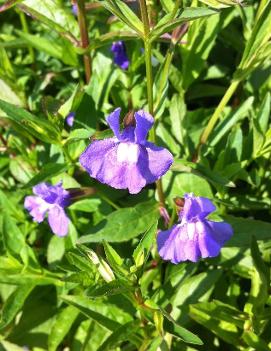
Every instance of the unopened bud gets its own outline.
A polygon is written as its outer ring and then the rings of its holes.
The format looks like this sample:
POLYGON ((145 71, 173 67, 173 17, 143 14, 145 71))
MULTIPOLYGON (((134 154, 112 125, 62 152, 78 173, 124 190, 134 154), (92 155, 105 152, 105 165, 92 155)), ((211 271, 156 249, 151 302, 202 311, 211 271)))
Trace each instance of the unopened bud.
POLYGON ((135 118, 134 115, 134 110, 130 110, 125 116, 123 121, 124 127, 133 126, 137 125, 136 124, 135 118))
POLYGON ((114 273, 113 272, 110 267, 103 259, 98 257, 98 256, 93 250, 89 249, 87 252, 87 254, 89 258, 96 267, 100 274, 106 282, 110 282, 115 279, 114 273))
POLYGON ((94 195, 97 191, 94 187, 83 187, 81 188, 71 188, 67 189, 69 192, 70 196, 70 200, 73 202, 82 198, 86 197, 90 195, 94 195))
POLYGON ((187 31, 188 29, 188 23, 186 23, 178 27, 173 30, 172 35, 171 42, 172 40, 173 45, 176 45, 181 39, 187 31))
POLYGON ((174 199, 174 200, 176 207, 178 213, 183 210, 184 205, 185 201, 183 198, 177 197, 175 198, 174 199))
POLYGON ((167 208, 165 208, 161 206, 159 208, 160 216, 164 219, 164 223, 166 227, 169 224, 170 220, 169 214, 168 213, 166 209, 167 208))

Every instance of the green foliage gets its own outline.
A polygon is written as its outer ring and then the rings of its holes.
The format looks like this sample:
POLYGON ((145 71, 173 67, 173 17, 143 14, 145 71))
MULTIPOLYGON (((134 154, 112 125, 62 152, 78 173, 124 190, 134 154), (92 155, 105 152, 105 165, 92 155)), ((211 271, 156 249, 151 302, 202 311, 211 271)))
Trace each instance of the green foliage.
POLYGON ((0 350, 11 351, 29 350, 44 351, 70 350, 75 351, 146 351, 201 351, 268 351, 271 346, 270 332, 271 302, 270 294, 271 204, 270 156, 271 150, 270 97, 271 73, 271 2, 267 0, 242 2, 238 0, 148 1, 76 1, 81 9, 75 17, 69 0, 1 0, 0 5, 0 302, 1 308, 0 331, 0 350), (174 157, 172 168, 161 178, 164 203, 155 183, 147 186, 137 195, 111 188, 90 177, 80 165, 79 157, 90 142, 113 137, 105 118, 115 108, 122 107, 121 121, 130 110, 152 109, 151 96, 156 126, 150 140, 170 150, 174 157), (210 217, 216 221, 223 220, 232 225, 235 234, 225 244, 219 257, 203 259, 196 263, 185 262, 175 265, 161 260, 158 254, 156 239, 160 230, 166 230, 178 222, 176 200, 191 192, 211 199, 218 209, 210 217), (57 184, 60 180, 73 197, 65 210, 70 220, 68 236, 64 237, 53 235, 46 219, 41 223, 34 222, 24 207, 25 196, 32 195, 32 187, 43 182, 57 184), (113 42, 123 40, 130 63, 128 70, 123 70, 115 63, 110 48, 113 42), (199 147, 201 136, 218 105, 219 113, 203 144, 199 147), (91 80, 86 82, 85 71, 88 56, 91 63, 91 80), (76 113, 73 127, 67 126, 66 117, 70 112, 76 113), (86 26, 82 15, 82 4, 86 6, 86 26), (143 16, 145 2, 150 25, 143 16), (149 57, 153 67, 144 66, 149 57))

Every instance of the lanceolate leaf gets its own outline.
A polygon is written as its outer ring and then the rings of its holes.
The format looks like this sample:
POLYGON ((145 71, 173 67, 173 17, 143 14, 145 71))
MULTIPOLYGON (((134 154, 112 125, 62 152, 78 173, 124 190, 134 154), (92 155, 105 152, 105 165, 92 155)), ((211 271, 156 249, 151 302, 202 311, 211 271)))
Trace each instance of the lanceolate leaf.
POLYGON ((118 320, 129 318, 129 316, 120 309, 113 305, 103 302, 96 300, 92 300, 86 297, 82 296, 63 296, 62 299, 67 303, 75 307, 86 316, 94 320, 101 325, 109 330, 113 331, 119 328, 121 325, 118 320))
POLYGON ((26 299, 35 286, 35 282, 33 281, 34 282, 28 284, 19 286, 9 297, 5 303, 1 314, 0 330, 6 327, 15 317, 20 310, 21 310, 26 299))
POLYGON ((270 34, 271 26, 271 4, 269 1, 265 7, 260 17, 256 22, 245 48, 245 49, 240 65, 239 64, 240 69, 243 69, 250 64, 254 57, 256 57, 257 50, 269 40, 271 33, 270 34))
POLYGON ((266 241, 271 239, 271 223, 247 218, 243 218, 231 216, 225 216, 224 219, 232 225, 234 233, 232 237, 226 244, 226 246, 246 247, 246 248, 250 247, 251 240, 253 235, 254 235, 256 239, 262 241, 266 241))
MULTIPOLYGON (((120 343, 127 340, 131 340, 131 334, 133 334, 137 332, 138 331, 140 322, 136 320, 137 321, 132 321, 125 324, 120 327, 113 332, 103 343, 99 348, 97 351, 102 351, 111 350, 117 346, 120 343)), ((139 341, 140 343, 140 338, 139 341)), ((140 345, 139 343, 138 346, 140 345)))
POLYGON ((101 2, 104 7, 106 8, 115 15, 122 21, 127 24, 130 28, 136 31, 139 35, 143 35, 143 24, 141 21, 131 9, 123 1, 119 0, 106 0, 101 2))
MULTIPOLYGON (((229 306, 221 304, 219 301, 215 302, 207 302, 199 303, 194 305, 190 305, 190 316, 197 322, 214 333, 218 336, 223 340, 231 344, 235 345, 240 337, 243 323, 241 313, 237 310, 229 306)), ((243 319, 248 318, 244 314, 243 319)))
POLYGON ((136 266, 140 266, 145 262, 146 262, 149 256, 150 251, 155 242, 155 237, 157 233, 157 227, 158 223, 156 221, 144 235, 136 248, 133 253, 133 256, 136 266))
POLYGON ((185 8, 179 11, 177 17, 165 23, 163 19, 161 20, 162 24, 161 25, 159 21, 157 24, 152 30, 150 33, 150 38, 152 41, 156 39, 162 35, 163 34, 171 31, 182 23, 187 22, 194 20, 198 18, 212 16, 210 15, 218 14, 218 11, 202 7, 197 8, 189 7, 190 8, 185 8))
POLYGON ((37 184, 45 181, 50 178, 59 174, 63 172, 67 169, 67 165, 65 164, 60 164, 54 163, 56 164, 49 163, 45 165, 43 169, 28 182, 24 187, 27 188, 32 187, 37 184))
POLYGON ((176 336, 187 343, 202 345, 203 343, 201 339, 196 335, 184 328, 177 324, 177 323, 164 309, 160 309, 165 318, 164 327, 165 331, 166 331, 176 336))
POLYGON ((58 347, 66 335, 69 331, 72 325, 80 312, 78 309, 73 306, 68 306, 63 309, 57 316, 56 320, 53 325, 51 331, 49 335, 48 344, 48 351, 53 351, 57 350, 58 347))
POLYGON ((150 201, 151 202, 140 203, 134 207, 128 208, 124 208, 116 211, 107 216, 105 224, 103 228, 94 234, 91 234, 83 236, 79 239, 79 243, 100 242, 104 240, 110 242, 121 242, 130 240, 132 238, 141 234, 150 228, 150 227, 158 217, 158 206, 156 202, 150 201))
POLYGON ((55 30, 62 35, 66 36, 68 38, 72 41, 76 41, 76 36, 80 35, 79 34, 79 29, 76 21, 72 14, 64 10, 63 5, 59 2, 52 0, 45 0, 47 1, 39 0, 25 0, 17 5, 19 9, 25 12, 25 13, 42 22, 46 25, 51 29, 55 30))
POLYGON ((13 122, 18 126, 19 125, 21 129, 28 133, 45 142, 52 143, 58 143, 60 138, 59 133, 55 126, 48 121, 42 118, 38 118, 27 111, 14 105, 8 103, 4 101, 0 100, 0 110, 4 111, 6 115, 1 114, 2 119, 3 117, 13 122))

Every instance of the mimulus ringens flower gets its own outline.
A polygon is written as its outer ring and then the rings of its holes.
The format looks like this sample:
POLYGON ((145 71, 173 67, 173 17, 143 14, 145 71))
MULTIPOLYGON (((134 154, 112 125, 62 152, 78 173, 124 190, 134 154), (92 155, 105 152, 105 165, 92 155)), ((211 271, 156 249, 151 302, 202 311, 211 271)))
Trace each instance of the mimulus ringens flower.
POLYGON ((116 42, 114 42, 111 47, 111 52, 113 53, 114 57, 114 63, 124 70, 125 70, 128 68, 129 64, 129 60, 126 53, 124 42, 120 41, 116 42))
POLYGON ((166 231, 162 231, 158 234, 157 241, 159 254, 164 260, 168 260, 175 264, 188 260, 194 262, 198 261, 201 258, 214 257, 218 255, 225 242, 230 239, 233 233, 232 227, 228 223, 211 221, 205 218, 216 209, 211 200, 203 197, 197 197, 192 194, 185 194, 185 201, 183 209, 179 214, 180 223, 174 226, 170 229, 166 231))
POLYGON ((47 183, 41 183, 33 187, 33 193, 37 196, 27 196, 24 202, 24 206, 30 213, 34 221, 41 223, 44 219, 47 212, 48 214, 48 221, 53 233, 59 236, 64 236, 68 234, 69 219, 65 213, 64 208, 69 205, 70 199, 70 195, 68 191, 63 188, 61 182, 56 185, 51 185, 47 183))
POLYGON ((74 112, 70 112, 66 117, 66 118, 65 120, 68 126, 72 127, 74 122, 75 114, 74 112))
POLYGON ((87 170, 91 177, 95 178, 101 182, 109 185, 117 189, 127 189, 132 194, 137 194, 146 185, 154 182, 168 171, 173 161, 171 153, 166 149, 158 146, 146 140, 148 132, 154 123, 153 117, 142 109, 134 113, 135 125, 127 125, 121 133, 119 121, 120 113, 120 108, 116 108, 107 118, 107 121, 115 136, 111 138, 107 138, 103 140, 97 140, 91 143, 80 157, 80 164, 87 170))

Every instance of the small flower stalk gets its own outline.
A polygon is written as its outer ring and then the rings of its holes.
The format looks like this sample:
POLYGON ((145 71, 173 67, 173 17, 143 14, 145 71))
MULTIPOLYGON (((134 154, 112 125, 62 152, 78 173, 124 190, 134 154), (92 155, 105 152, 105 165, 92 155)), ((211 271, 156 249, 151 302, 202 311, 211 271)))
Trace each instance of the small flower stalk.
POLYGON ((183 209, 179 213, 179 217, 180 223, 175 225, 170 229, 166 231, 162 231, 158 234, 157 241, 159 255, 165 260, 171 261, 174 265, 184 261, 189 261, 196 262, 201 258, 214 257, 219 255, 221 249, 225 242, 229 240, 233 234, 232 226, 225 222, 216 222, 209 220, 206 218, 210 213, 214 212, 216 208, 209 199, 202 197, 197 197, 192 194, 185 194, 185 201, 183 209))
POLYGON ((61 237, 68 235, 69 219, 64 210, 66 206, 70 205, 70 196, 69 192, 62 187, 62 183, 61 182, 56 185, 51 185, 47 183, 41 183, 33 187, 33 192, 36 196, 26 196, 24 203, 24 207, 28 210, 34 221, 40 223, 44 221, 46 214, 48 214, 48 223, 51 228, 53 233, 61 237))
POLYGON ((149 184, 153 183, 168 171, 173 161, 173 156, 168 150, 164 148, 147 141, 147 134, 152 127, 154 122, 153 116, 143 110, 135 112, 134 117, 129 123, 125 123, 124 129, 120 132, 120 108, 116 108, 107 118, 107 122, 114 133, 114 137, 95 141, 90 144, 80 157, 80 163, 86 169, 90 176, 105 184, 117 189, 127 189, 132 195, 140 192, 142 188, 149 184))

